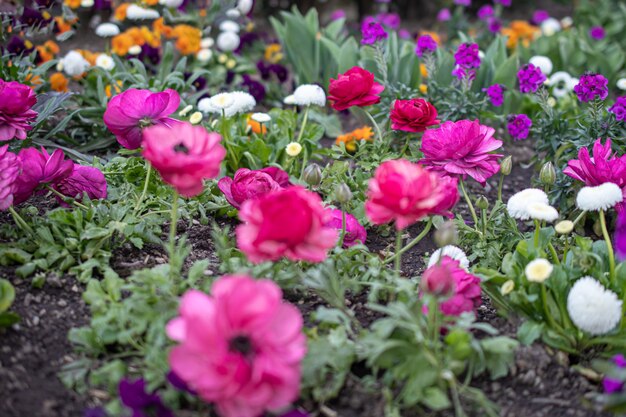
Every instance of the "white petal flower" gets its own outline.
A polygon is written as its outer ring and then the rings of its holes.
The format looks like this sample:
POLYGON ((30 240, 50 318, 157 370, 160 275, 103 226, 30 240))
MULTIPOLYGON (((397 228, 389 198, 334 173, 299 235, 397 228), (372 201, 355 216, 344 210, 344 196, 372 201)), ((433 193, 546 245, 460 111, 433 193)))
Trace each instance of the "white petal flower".
POLYGON ((210 37, 208 37, 202 39, 200 44, 202 49, 208 49, 212 47, 215 43, 214 39, 210 37))
POLYGON ((213 53, 210 49, 202 49, 196 54, 196 57, 200 63, 205 63, 211 60, 213 53))
POLYGON ((225 32, 221 32, 217 39, 217 45, 219 49, 225 52, 230 52, 235 50, 239 47, 240 39, 237 33, 229 31, 225 32))
POLYGON ((573 89, 576 84, 573 77, 568 73, 564 71, 558 71, 552 74, 548 80, 548 85, 552 86, 552 93, 555 97, 560 98, 570 93, 573 89))
POLYGON ((298 87, 293 93, 294 103, 301 106, 315 105, 323 107, 326 103, 326 96, 323 88, 318 85, 310 84, 305 84, 298 87))
POLYGON ((78 76, 82 74, 90 68, 90 64, 79 52, 72 50, 63 57, 61 61, 63 70, 67 75, 72 76, 78 76))
POLYGON ((553 265, 547 260, 542 258, 538 258, 528 263, 525 269, 525 274, 528 281, 542 283, 549 278, 553 270, 553 265))
POLYGON ((289 156, 294 157, 295 157, 300 154, 301 150, 302 152, 302 147, 299 143, 295 142, 290 142, 286 147, 286 152, 289 156))
POLYGON ((283 103, 287 105, 295 105, 295 98, 293 94, 284 98, 283 103))
POLYGON ((621 78, 617 80, 616 85, 618 89, 626 91, 626 78, 621 78))
POLYGON ((549 57, 538 55, 530 58, 529 63, 533 64, 534 66, 539 67, 543 74, 547 76, 551 74, 553 68, 553 64, 549 57))
POLYGON ((608 333, 616 327, 620 321, 622 316, 622 301, 618 299, 617 295, 604 287, 601 283, 592 277, 587 276, 580 279, 574 284, 569 293, 567 300, 567 309, 573 323, 580 329, 592 335, 600 335, 608 333))
POLYGON ((469 268, 469 260, 463 250, 455 246, 449 245, 443 247, 436 250, 431 256, 426 267, 429 268, 437 263, 442 256, 447 256, 455 260, 459 261, 459 264, 462 268, 467 269, 469 268))
POLYGON ((230 32, 239 33, 240 29, 239 25, 235 22, 231 20, 224 20, 219 26, 219 30, 223 32, 230 32))
POLYGON ((105 54, 101 54, 96 57, 95 65, 104 69, 108 71, 110 71, 115 68, 115 62, 111 56, 105 54))
POLYGON ((131 4, 127 9, 126 13, 126 17, 130 20, 144 20, 159 19, 160 15, 157 10, 143 8, 135 4, 131 4))
POLYGON ((96 35, 102 37, 112 37, 117 35, 121 32, 118 26, 112 23, 103 23, 97 26, 95 30, 96 35))
POLYGON ((190 123, 195 125, 201 122, 203 117, 203 115, 200 111, 196 111, 191 115, 189 119, 190 123))
POLYGON ((527 211, 531 219, 549 222, 553 222, 558 219, 559 215, 558 211, 553 207, 547 204, 540 202, 534 202, 527 205, 527 211))
POLYGON ((142 50, 141 46, 137 45, 132 45, 128 50, 128 54, 131 55, 138 55, 140 54, 142 50))
POLYGON ((224 110, 234 105, 235 100, 231 93, 220 93, 215 95, 210 98, 210 103, 212 107, 219 111, 224 110))
POLYGON ((94 0, 81 0, 81 7, 90 8, 94 6, 94 0))
POLYGON ((269 114, 265 113, 255 113, 251 115, 251 119, 259 123, 266 123, 270 122, 272 118, 271 117, 269 114))
POLYGON ((255 98, 251 94, 241 91, 235 91, 231 93, 235 99, 235 103, 231 109, 228 109, 235 112, 234 114, 246 113, 252 110, 257 104, 255 98))
POLYGON ((232 19, 235 19, 241 16, 241 12, 237 9, 235 8, 233 8, 226 11, 226 16, 232 19))
POLYGON ((563 220, 558 223, 554 226, 555 230, 558 234, 568 234, 572 232, 575 226, 573 222, 569 220, 563 220))
POLYGON ((254 5, 254 0, 239 0, 237 3, 237 9, 242 13, 240 14, 245 15, 249 14, 252 9, 254 5))
POLYGON ((582 210, 589 211, 595 211, 606 210, 621 202, 623 199, 622 191, 619 186, 610 182, 608 182, 601 185, 593 187, 588 186, 581 189, 578 194, 576 199, 577 207, 582 210))
POLYGON ((571 27, 573 24, 573 18, 569 16, 565 16, 567 17, 562 18, 560 22, 562 27, 562 28, 566 29, 571 27))
POLYGON ((554 18, 549 18, 545 20, 540 24, 540 28, 543 35, 547 36, 551 36, 555 34, 557 32, 561 30, 561 26, 560 21, 554 18))
POLYGON ((205 113, 216 113, 220 115, 224 113, 226 117, 231 117, 237 114, 248 112, 256 106, 256 99, 248 93, 241 91, 236 91, 234 92, 218 94, 210 98, 204 98, 198 102, 198 109, 205 113))
POLYGON ((193 106, 191 105, 187 105, 186 107, 181 110, 178 114, 182 117, 186 116, 193 108, 193 106))
POLYGON ((531 203, 542 203, 548 206, 549 202, 547 194, 543 190, 532 188, 528 188, 517 193, 510 197, 507 203, 507 211, 512 218, 523 220, 527 220, 531 218, 530 214, 528 210, 528 205, 531 203))
POLYGON ((184 1, 185 0, 159 0, 159 4, 169 8, 177 8, 181 6, 184 1))

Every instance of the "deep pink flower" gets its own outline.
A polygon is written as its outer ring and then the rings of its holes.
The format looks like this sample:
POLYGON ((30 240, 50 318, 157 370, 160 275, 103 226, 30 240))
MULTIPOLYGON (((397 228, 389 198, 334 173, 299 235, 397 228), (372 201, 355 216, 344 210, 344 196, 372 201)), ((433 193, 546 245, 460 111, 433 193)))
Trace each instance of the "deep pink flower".
POLYGON ((147 90, 129 89, 124 92, 113 97, 109 102, 103 117, 104 123, 115 136, 120 144, 127 149, 136 149, 141 146, 143 129, 153 125, 163 125, 170 126, 178 122, 168 116, 176 111, 180 103, 180 98, 177 92, 171 89, 156 93, 147 90))
POLYGON ((163 125, 158 125, 147 128, 143 131, 144 145, 143 155, 160 174, 164 181, 174 187, 178 193, 185 197, 193 197, 203 192, 203 179, 215 178, 219 174, 220 165, 226 154, 226 150, 220 145, 221 135, 214 133, 209 133, 201 126, 194 126, 186 122, 181 122, 170 128, 163 125))
POLYGON ((542 84, 546 81, 546 77, 543 73, 540 68, 532 64, 527 64, 520 68, 517 74, 519 85, 520 91, 523 93, 527 93, 536 92, 542 84))
POLYGON ((453 295, 445 301, 441 303, 440 308, 445 315, 454 316, 458 316, 465 312, 475 311, 482 304, 481 295, 480 278, 471 274, 461 267, 459 261, 451 258, 447 256, 443 256, 439 264, 444 267, 448 268, 448 270, 452 275, 454 282, 454 286, 453 295))
MULTIPOLYGON (((85 192, 91 200, 107 198, 107 183, 104 174, 98 168, 74 164, 72 173, 65 179, 56 184, 54 188, 64 195, 70 197, 80 200, 85 192)), ((57 198, 62 205, 66 205, 57 195, 57 198)))
POLYGON ((417 164, 412 163, 404 159, 385 161, 376 169, 374 176, 369 182, 368 191, 368 199, 365 204, 365 211, 367 216, 372 223, 380 225, 394 221, 397 230, 403 229, 415 223, 428 215, 440 214, 451 209, 458 200, 458 193, 456 179, 446 179, 433 172, 429 172, 417 164))
POLYGON ((426 53, 427 54, 435 52, 438 46, 436 42, 430 35, 426 34, 421 36, 418 38, 415 51, 418 56, 421 57, 426 53))
POLYGON ((384 90, 384 86, 374 81, 374 74, 362 68, 356 66, 344 73, 338 75, 337 79, 330 79, 328 99, 332 104, 333 108, 338 111, 342 111, 354 106, 364 107, 376 104, 381 101, 380 94, 384 90))
POLYGON ((225 177, 218 181, 218 187, 232 206, 239 209, 243 203, 249 199, 257 198, 270 192, 285 188, 290 185, 289 176, 286 172, 276 167, 269 167, 259 170, 250 170, 246 168, 242 168, 237 170, 233 178, 225 177))
MULTIPOLYGON (((366 240, 367 234, 366 230, 351 213, 345 213, 346 219, 346 229, 343 243, 343 247, 351 247, 360 243, 364 244, 366 240)), ((342 211, 338 209, 329 209, 330 219, 326 224, 326 226, 336 229, 340 234, 342 229, 342 211)))
POLYGON ((601 26, 595 26, 591 28, 590 27, 589 33, 590 37, 596 40, 600 40, 604 39, 605 35, 605 31, 603 27, 601 26))
MULTIPOLYGON (((626 200, 626 155, 619 157, 613 154, 611 148, 611 140, 608 138, 603 146, 600 138, 594 142, 593 149, 593 159, 590 155, 589 151, 586 147, 580 148, 577 160, 570 160, 567 167, 563 171, 564 174, 570 177, 583 182, 588 186, 597 186, 607 182, 612 182, 619 185, 626 200)), ((623 203, 616 207, 620 210, 623 203)))
POLYGON ((449 9, 447 8, 442 8, 444 9, 440 9, 437 15, 437 20, 441 22, 445 22, 450 20, 451 18, 451 13, 449 9))
POLYGON ((494 84, 487 88, 483 88, 483 90, 489 98, 493 106, 499 107, 503 104, 504 98, 504 91, 505 87, 500 84, 494 84))
POLYGON ((287 406, 297 399, 300 387, 301 362, 306 353, 306 339, 302 331, 303 321, 300 312, 293 306, 283 301, 281 289, 273 282, 266 279, 258 280, 242 275, 223 276, 212 284, 211 295, 195 290, 188 290, 181 299, 178 316, 168 323, 166 330, 169 337, 179 343, 170 353, 169 362, 172 370, 204 400, 215 404, 220 415, 226 417, 257 417, 267 410, 275 411, 287 406))
POLYGON ((370 22, 368 23, 364 23, 361 28, 362 38, 361 43, 365 45, 371 45, 388 37, 388 35, 381 24, 376 22, 370 22))
POLYGON ((477 17, 482 20, 484 20, 494 15, 494 11, 492 6, 490 5, 484 5, 479 8, 479 9, 477 13, 477 17))
POLYGON ((620 210, 618 214, 617 220, 614 233, 615 249, 616 254, 618 258, 622 261, 626 260, 626 210, 620 210))
MULTIPOLYGON (((453 273, 448 262, 444 264, 442 259, 442 262, 433 265, 424 271, 420 280, 420 287, 423 292, 437 296, 448 296, 454 291, 455 285, 455 281, 453 277, 453 273)), ((449 259, 449 257, 444 257, 449 259)))
POLYGON ((338 235, 336 230, 326 225, 330 219, 328 211, 323 207, 321 199, 318 195, 303 188, 295 186, 272 192, 257 199, 249 200, 243 203, 239 212, 239 218, 245 223, 238 226, 236 231, 238 247, 243 251, 251 262, 258 263, 265 261, 274 261, 284 257, 293 260, 302 260, 312 262, 322 262, 327 256, 327 251, 336 245, 338 235))
POLYGON ((519 114, 515 115, 509 115, 507 119, 508 120, 507 127, 508 132, 514 140, 519 140, 526 139, 529 133, 532 126, 532 121, 527 115, 523 114, 519 114))
POLYGON ((613 113, 618 121, 626 121, 626 96, 621 96, 616 99, 614 104, 607 110, 612 113, 613 113))
POLYGON ((421 151, 425 154, 421 162, 430 169, 452 176, 465 177, 470 176, 483 185, 485 185, 487 179, 498 172, 500 167, 497 159, 503 155, 490 153, 502 146, 502 142, 493 138, 494 128, 479 124, 479 121, 462 120, 455 122, 447 121, 435 129, 429 129, 423 134, 421 151))
POLYGON ((36 118, 37 114, 31 107, 35 104, 37 100, 35 94, 31 88, 15 81, 6 82, 0 78, 0 142, 8 141, 14 138, 22 140, 26 139, 26 132, 32 129, 29 123, 36 118))
POLYGON ((40 152, 34 148, 27 148, 20 151, 18 156, 21 161, 22 167, 22 171, 15 184, 16 188, 14 195, 14 204, 16 205, 27 200, 36 191, 42 186, 49 185, 53 187, 71 175, 73 170, 74 164, 71 160, 65 160, 65 154, 59 149, 55 150, 51 155, 42 147, 40 152))
POLYGON ((17 155, 8 151, 8 145, 0 147, 0 211, 6 210, 13 205, 14 199, 14 194, 16 190, 16 181, 20 173, 21 167, 21 162, 17 155))
POLYGON ((575 86, 573 90, 576 94, 579 100, 583 102, 587 102, 598 99, 603 100, 608 96, 608 80, 604 76, 600 74, 586 73, 580 77, 579 83, 575 86))
POLYGON ((534 12, 532 17, 532 21, 535 25, 539 25, 540 24, 544 21, 550 18, 550 17, 549 13, 545 10, 539 9, 534 12))
POLYGON ((602 381, 604 392, 607 394, 611 394, 616 393, 622 391, 624 384, 621 380, 607 377, 604 377, 602 381))
POLYGON ((418 98, 419 99, 401 100, 395 100, 390 113, 390 117, 392 124, 392 129, 397 130, 416 133, 425 131, 430 126, 438 125, 441 121, 437 119, 437 109, 430 103, 424 99, 418 98))

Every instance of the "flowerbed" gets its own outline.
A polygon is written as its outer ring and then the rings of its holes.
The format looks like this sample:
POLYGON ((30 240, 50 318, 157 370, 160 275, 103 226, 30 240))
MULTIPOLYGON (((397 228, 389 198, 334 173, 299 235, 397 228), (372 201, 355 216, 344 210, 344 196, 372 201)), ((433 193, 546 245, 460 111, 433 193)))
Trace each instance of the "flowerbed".
POLYGON ((193 5, 174 0, 127 3, 41 1, 12 10, 3 18, 0 105, 0 332, 7 415, 170 416, 218 415, 222 417, 384 415, 607 415, 624 411, 626 255, 625 77, 623 28, 626 10, 619 2, 603 1, 605 8, 581 3, 571 18, 555 19, 539 9, 528 21, 503 19, 506 0, 472 9, 469 0, 440 10, 437 24, 411 34, 386 2, 355 31, 340 10, 323 18, 313 9, 304 16, 296 9, 271 18, 272 34, 256 32, 252 0, 193 5), (87 24, 100 39, 101 51, 63 47, 87 24))

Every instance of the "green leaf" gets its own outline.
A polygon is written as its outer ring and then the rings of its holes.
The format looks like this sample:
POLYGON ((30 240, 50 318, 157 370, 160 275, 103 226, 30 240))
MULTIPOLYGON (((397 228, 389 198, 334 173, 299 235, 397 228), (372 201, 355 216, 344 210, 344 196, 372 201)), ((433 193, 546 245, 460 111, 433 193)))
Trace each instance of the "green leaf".
POLYGON ((525 321, 518 329, 517 336, 520 342, 525 345, 530 345, 541 337, 542 333, 544 329, 545 325, 544 323, 539 323, 532 321, 525 321))

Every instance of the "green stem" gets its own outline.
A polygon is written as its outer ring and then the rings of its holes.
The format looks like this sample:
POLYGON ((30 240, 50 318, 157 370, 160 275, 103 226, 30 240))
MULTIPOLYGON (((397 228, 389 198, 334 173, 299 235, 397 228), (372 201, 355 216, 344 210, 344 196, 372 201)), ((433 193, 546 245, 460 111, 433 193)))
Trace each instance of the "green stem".
POLYGON ((15 222, 20 229, 26 230, 26 231, 31 234, 35 234, 33 230, 17 212, 13 207, 14 206, 9 206, 8 210, 11 214, 12 215, 15 222))
POLYGON ((534 240, 534 245, 537 250, 539 250, 539 246, 540 230, 540 224, 538 220, 534 220, 535 225, 534 240))
POLYGON ((504 179, 505 176, 502 173, 500 176, 498 187, 498 200, 501 201, 502 201, 502 191, 504 179))
POLYGON ((368 110, 365 110, 363 107, 363 110, 366 115, 372 124, 373 124, 376 131, 376 133, 380 141, 382 141, 383 138, 381 130, 378 124, 368 110))
POLYGON ((588 211, 582 211, 578 216, 573 222, 574 226, 580 221, 587 212, 588 211))
POLYGON ((406 137, 405 143, 402 150, 400 154, 400 157, 403 157, 409 148, 411 137, 409 136, 406 137))
POLYGON ((139 208, 145 197, 147 193, 148 188, 151 175, 152 168, 150 163, 146 160, 145 159, 145 163, 147 170, 146 176, 143 189, 141 194, 135 205, 135 210, 136 212, 139 208))
POLYGON ((605 241, 607 248, 609 260, 610 274, 610 282, 614 285, 616 284, 615 267, 615 259, 611 239, 607 229, 605 215, 604 210, 600 210, 600 222, 602 231, 605 241))
POLYGON ((64 195, 55 189, 48 185, 44 186, 46 188, 65 202, 70 203, 80 208, 85 210, 89 210, 89 208, 81 203, 77 202, 76 200, 64 195))
POLYGON ((546 319, 550 325, 553 329, 558 330, 560 327, 555 323, 554 318, 550 313, 547 302, 547 293, 545 283, 541 283, 541 299, 542 305, 546 319))
POLYGON ((396 252, 394 256, 395 257, 394 264, 394 268, 397 276, 400 277, 401 272, 402 244, 402 230, 400 229, 401 230, 397 230, 396 239, 396 252))
POLYGON ((482 225, 483 235, 486 236, 487 226, 487 213, 486 209, 481 209, 482 219, 482 225))
POLYGON ((302 138, 305 130, 306 124, 307 126, 308 117, 310 106, 307 106, 305 110, 302 124, 297 141, 297 143, 301 143, 302 138))
POLYGON ((177 221, 178 219, 178 204, 179 196, 177 191, 173 188, 173 199, 171 209, 171 218, 169 235, 170 257, 170 266, 172 263, 172 259, 174 256, 176 244, 177 221))
POLYGON ((472 203, 466 191, 465 184, 464 186, 464 181, 461 179, 459 182, 460 187, 463 195, 467 203, 473 219, 474 223, 474 228, 478 231, 477 226, 478 228, 478 220, 476 212, 472 203))
POLYGON ((429 219, 423 231, 412 241, 403 248, 399 250, 391 257, 387 258, 384 262, 385 265, 399 258, 406 252, 421 241, 427 234, 430 230, 432 226, 432 219, 429 219))
POLYGON ((551 255, 555 264, 560 265, 561 262, 560 261, 557 253, 554 247, 550 241, 548 244, 548 245, 551 255))
POLYGON ((342 227, 340 237, 338 244, 338 248, 342 248, 346 233, 346 215, 345 211, 342 206, 342 227))

